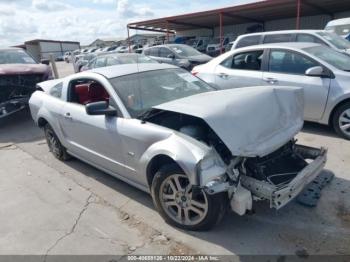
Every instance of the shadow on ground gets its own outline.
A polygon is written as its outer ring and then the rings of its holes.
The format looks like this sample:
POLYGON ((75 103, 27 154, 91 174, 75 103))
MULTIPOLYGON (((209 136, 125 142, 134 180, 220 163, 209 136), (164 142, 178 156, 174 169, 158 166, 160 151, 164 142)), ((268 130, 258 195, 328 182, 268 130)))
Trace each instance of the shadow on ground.
POLYGON ((306 133, 319 135, 332 137, 339 138, 339 137, 332 127, 325 125, 320 124, 311 122, 304 122, 304 125, 302 131, 306 133))

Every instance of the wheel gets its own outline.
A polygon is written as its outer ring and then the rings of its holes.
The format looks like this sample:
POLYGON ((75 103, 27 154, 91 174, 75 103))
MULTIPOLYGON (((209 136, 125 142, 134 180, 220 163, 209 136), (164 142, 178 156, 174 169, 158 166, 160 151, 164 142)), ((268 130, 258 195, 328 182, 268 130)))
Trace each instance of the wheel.
POLYGON ((336 132, 341 136, 349 140, 350 140, 350 102, 347 102, 336 109, 332 120, 333 122, 333 126, 336 132))
POLYGON ((166 222, 177 227, 188 230, 208 230, 218 223, 224 215, 227 207, 227 196, 223 193, 212 195, 207 194, 204 190, 197 190, 193 191, 188 178, 180 168, 174 164, 163 166, 155 175, 151 187, 152 196, 155 206, 160 214, 166 222))
POLYGON ((49 124, 46 124, 44 128, 46 140, 49 148, 52 153, 56 158, 60 160, 65 161, 70 159, 70 157, 66 150, 62 145, 57 136, 52 128, 49 124))

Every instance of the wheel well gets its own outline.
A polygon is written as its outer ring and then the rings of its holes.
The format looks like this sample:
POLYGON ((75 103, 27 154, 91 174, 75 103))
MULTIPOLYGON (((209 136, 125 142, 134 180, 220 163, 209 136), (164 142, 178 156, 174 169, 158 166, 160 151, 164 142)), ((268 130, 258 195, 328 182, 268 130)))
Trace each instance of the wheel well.
POLYGON ((41 117, 38 119, 38 126, 41 128, 45 126, 48 122, 47 120, 41 117))
POLYGON ((172 164, 177 164, 172 158, 166 155, 158 155, 154 157, 148 165, 147 168, 147 181, 149 186, 151 186, 153 179, 154 176, 161 167, 165 165, 172 164))
POLYGON ((346 103, 350 103, 350 98, 348 98, 338 103, 333 109, 330 115, 328 123, 330 124, 328 125, 332 125, 333 117, 335 112, 338 108, 346 103))

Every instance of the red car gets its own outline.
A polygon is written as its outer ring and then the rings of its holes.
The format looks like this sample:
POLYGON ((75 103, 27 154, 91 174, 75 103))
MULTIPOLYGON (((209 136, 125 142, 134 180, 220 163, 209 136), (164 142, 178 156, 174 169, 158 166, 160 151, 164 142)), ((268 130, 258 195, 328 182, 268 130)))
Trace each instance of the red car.
POLYGON ((5 49, 0 49, 0 119, 25 108, 31 95, 36 90, 36 84, 45 80, 52 79, 52 72, 50 67, 46 64, 40 64, 37 62, 23 50, 18 48, 9 48, 5 49))

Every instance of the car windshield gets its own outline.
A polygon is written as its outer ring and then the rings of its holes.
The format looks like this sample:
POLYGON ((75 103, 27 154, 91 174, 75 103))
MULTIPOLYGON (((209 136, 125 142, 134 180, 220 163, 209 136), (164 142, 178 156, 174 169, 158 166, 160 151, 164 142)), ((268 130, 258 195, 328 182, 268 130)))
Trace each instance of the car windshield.
POLYGON ((201 93, 216 90, 206 83, 183 69, 163 69, 138 73, 114 78, 109 80, 120 97, 131 116, 135 118, 140 117, 154 106, 178 99, 201 93))
POLYGON ((302 49, 309 53, 330 64, 338 69, 345 71, 350 71, 350 56, 347 55, 336 51, 330 48, 323 46, 317 46, 313 47, 306 48, 302 49))
POLYGON ((36 64, 35 60, 22 50, 0 50, 0 64, 36 64))
POLYGON ((326 32, 318 32, 317 34, 319 35, 328 41, 336 47, 336 48, 341 49, 350 49, 350 45, 349 41, 346 40, 334 33, 326 32))
POLYGON ((185 45, 170 45, 169 48, 174 51, 177 55, 181 57, 185 57, 196 56, 201 55, 201 53, 192 47, 185 45))
POLYGON ((119 55, 114 55, 116 56, 110 55, 104 57, 108 58, 108 63, 107 61, 108 66, 122 64, 126 64, 145 63, 158 63, 158 62, 146 56, 142 55, 135 55, 132 54, 123 56, 119 55))
POLYGON ((350 33, 350 24, 345 24, 343 25, 328 26, 324 29, 327 31, 333 32, 339 35, 346 35, 350 33))
POLYGON ((209 43, 210 44, 220 44, 220 38, 214 38, 210 40, 209 43))

